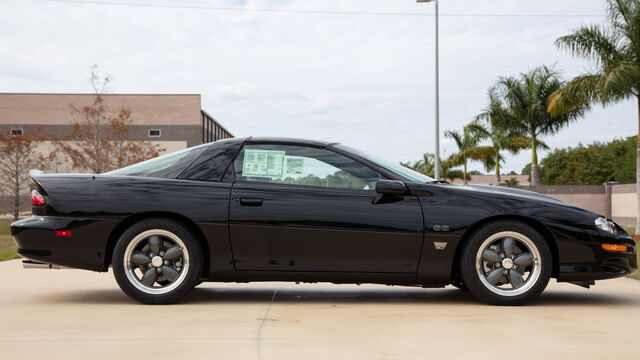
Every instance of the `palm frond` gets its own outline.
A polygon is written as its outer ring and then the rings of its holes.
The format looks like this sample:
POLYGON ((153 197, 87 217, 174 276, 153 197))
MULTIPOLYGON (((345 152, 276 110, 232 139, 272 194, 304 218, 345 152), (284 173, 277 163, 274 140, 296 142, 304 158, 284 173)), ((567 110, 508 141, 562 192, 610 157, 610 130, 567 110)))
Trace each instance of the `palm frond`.
POLYGON ((558 48, 566 50, 575 56, 582 57, 595 61, 601 65, 608 64, 610 61, 621 60, 623 57, 618 48, 619 39, 611 33, 605 28, 595 25, 591 25, 577 29, 574 33, 558 38, 555 43, 558 48))

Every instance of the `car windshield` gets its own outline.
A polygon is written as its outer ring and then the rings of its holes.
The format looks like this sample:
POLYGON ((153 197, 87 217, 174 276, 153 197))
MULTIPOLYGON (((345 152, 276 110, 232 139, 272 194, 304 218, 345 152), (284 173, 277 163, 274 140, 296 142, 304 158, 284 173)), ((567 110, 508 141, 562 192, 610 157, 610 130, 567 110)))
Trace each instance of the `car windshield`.
POLYGON ((348 152, 368 160, 384 168, 413 182, 424 183, 434 182, 435 179, 423 174, 398 164, 393 163, 376 157, 362 152, 361 151, 345 145, 337 144, 334 147, 348 152))
POLYGON ((140 176, 167 178, 175 178, 197 157, 204 151, 209 144, 201 145, 185 149, 158 157, 105 173, 108 175, 117 175, 140 176))

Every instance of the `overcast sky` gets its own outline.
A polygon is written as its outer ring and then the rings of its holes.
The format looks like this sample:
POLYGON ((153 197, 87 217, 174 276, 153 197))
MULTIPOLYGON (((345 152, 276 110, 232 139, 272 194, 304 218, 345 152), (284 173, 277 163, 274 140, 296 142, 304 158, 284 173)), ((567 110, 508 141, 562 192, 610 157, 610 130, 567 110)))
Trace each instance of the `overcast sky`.
MULTIPOLYGON (((239 0, 182 1, 174 0, 96 0, 87 2, 32 0, 12 1, 0 0, 0 92, 89 92, 88 71, 94 63, 113 77, 111 93, 202 93, 203 107, 237 136, 264 135, 311 138, 342 142, 393 161, 415 160, 434 149, 434 16, 414 16, 410 14, 433 14, 434 5, 407 0, 294 1, 282 0, 243 1, 239 0), (188 9, 169 7, 120 6, 116 3, 193 6, 188 9), (303 10, 308 12, 234 11, 230 9, 303 10), (406 15, 359 15, 352 12, 402 13, 406 15), (312 13, 338 11, 350 14, 312 13)), ((590 69, 589 64, 555 48, 554 40, 582 24, 601 22, 605 11, 605 0, 440 0, 441 89, 441 129, 459 129, 486 105, 486 90, 501 75, 516 75, 540 64, 555 65, 568 78, 590 69), (464 16, 471 15, 596 15, 562 17, 464 16)), ((574 146, 636 134, 636 106, 631 102, 605 108, 598 108, 554 137, 543 139, 552 147, 574 146)), ((530 160, 530 151, 508 158, 504 170, 519 172, 530 160)), ((442 137, 443 158, 455 151, 455 146, 442 137)))

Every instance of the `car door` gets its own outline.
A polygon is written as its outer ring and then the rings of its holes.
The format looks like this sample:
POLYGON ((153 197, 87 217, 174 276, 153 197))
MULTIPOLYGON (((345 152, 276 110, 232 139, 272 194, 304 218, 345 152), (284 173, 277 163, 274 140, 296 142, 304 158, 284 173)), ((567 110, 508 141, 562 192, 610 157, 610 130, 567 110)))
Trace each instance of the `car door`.
POLYGON ((423 222, 421 206, 416 196, 399 196, 380 201, 381 197, 374 189, 380 174, 367 166, 326 148, 299 145, 277 144, 245 144, 232 164, 235 175, 229 210, 229 226, 235 270, 270 270, 311 271, 411 273, 416 272, 423 240, 423 222))

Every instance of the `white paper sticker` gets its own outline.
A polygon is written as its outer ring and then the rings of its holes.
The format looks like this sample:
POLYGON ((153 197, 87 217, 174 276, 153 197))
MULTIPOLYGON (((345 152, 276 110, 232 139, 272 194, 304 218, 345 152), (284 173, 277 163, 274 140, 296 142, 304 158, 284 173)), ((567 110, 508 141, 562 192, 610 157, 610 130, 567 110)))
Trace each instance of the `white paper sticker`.
POLYGON ((304 160, 303 158, 293 157, 286 156, 286 174, 291 174, 298 175, 303 174, 303 170, 304 160))
POLYGON ((285 151, 271 150, 245 149, 242 176, 248 177, 281 177, 283 173, 285 151))

